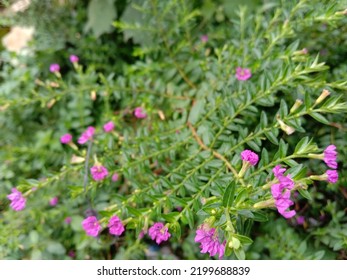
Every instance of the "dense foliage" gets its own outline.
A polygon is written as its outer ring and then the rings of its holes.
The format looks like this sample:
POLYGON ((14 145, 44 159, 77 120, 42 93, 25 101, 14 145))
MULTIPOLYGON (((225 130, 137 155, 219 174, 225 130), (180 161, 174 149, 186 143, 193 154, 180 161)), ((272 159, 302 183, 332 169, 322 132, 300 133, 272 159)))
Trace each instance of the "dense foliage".
POLYGON ((74 1, 34 1, 26 10, 1 18, 0 24, 10 28, 18 23, 35 27, 34 38, 25 54, 1 50, 0 79, 0 163, 0 259, 134 259, 153 258, 208 259, 211 255, 228 259, 346 259, 347 239, 346 201, 347 197, 346 140, 346 48, 347 5, 342 1, 187 1, 181 0, 159 1, 74 1), (8 197, 15 187, 26 199, 25 208, 14 206, 8 197), (39 22, 37 16, 47 10, 47 18, 39 22), (339 158, 334 159, 335 147, 339 158))

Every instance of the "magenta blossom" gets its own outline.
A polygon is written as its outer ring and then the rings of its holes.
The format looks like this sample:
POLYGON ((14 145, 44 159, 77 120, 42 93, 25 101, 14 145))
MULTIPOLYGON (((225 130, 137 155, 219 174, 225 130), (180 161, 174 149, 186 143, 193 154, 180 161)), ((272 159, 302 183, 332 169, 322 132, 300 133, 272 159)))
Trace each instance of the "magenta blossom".
POLYGON ((87 235, 95 237, 98 236, 98 235, 102 228, 99 223, 96 217, 94 216, 90 216, 83 220, 82 225, 82 226, 85 231, 87 235))
POLYGON ((135 107, 134 113, 135 117, 139 119, 142 119, 147 117, 147 114, 145 113, 143 108, 141 107, 137 107, 136 109, 135 107))
POLYGON ((66 135, 65 133, 62 137, 61 135, 60 142, 63 144, 67 144, 71 142, 72 140, 72 135, 68 133, 66 135))
POLYGON ((114 173, 111 178, 112 181, 115 182, 119 180, 119 174, 118 173, 114 173))
POLYGON ((11 201, 10 206, 13 210, 18 211, 20 211, 24 209, 26 205, 26 198, 23 197, 22 193, 15 188, 12 188, 12 193, 9 195, 7 195, 7 198, 11 201))
POLYGON ((327 177, 327 181, 330 183, 336 183, 338 180, 338 172, 335 170, 327 170, 326 173, 327 177))
POLYGON ((252 75, 250 69, 246 68, 237 67, 236 70, 236 76, 237 80, 242 81, 244 81, 250 79, 252 75))
POLYGON ((241 152, 241 158, 244 162, 245 161, 249 162, 252 166, 256 165, 259 159, 258 155, 250 150, 243 150, 245 151, 241 152))
POLYGON ((336 161, 337 157, 336 146, 334 145, 329 145, 324 151, 324 161, 327 165, 329 167, 335 169, 337 168, 337 163, 336 161))
POLYGON ((114 128, 115 126, 113 122, 111 121, 107 122, 103 127, 104 131, 107 132, 111 132, 114 128))
POLYGON ((202 43, 206 43, 208 40, 208 35, 205 34, 200 37, 202 38, 200 38, 202 43))
POLYGON ((209 253, 211 257, 217 254, 219 254, 219 259, 220 259, 224 256, 225 246, 225 242, 221 243, 219 242, 218 233, 215 228, 211 228, 206 224, 201 224, 196 231, 196 235, 194 241, 201 244, 200 245, 201 253, 209 253))
POLYGON ((66 217, 64 221, 66 224, 70 224, 72 220, 72 218, 70 217, 66 217))
POLYGON ((69 58, 71 63, 78 63, 79 59, 79 57, 73 54, 72 55, 71 54, 69 58))
POLYGON ((52 206, 56 206, 58 202, 58 197, 53 197, 49 202, 50 205, 52 206))
POLYGON ((55 72, 59 72, 60 71, 60 67, 59 64, 53 63, 55 64, 51 64, 49 68, 50 72, 55 73, 55 72))
POLYGON ((162 242, 165 241, 166 241, 170 238, 171 234, 168 232, 168 228, 162 223, 160 222, 158 222, 153 225, 153 226, 149 228, 149 235, 153 241, 154 239, 158 245, 162 242))
POLYGON ((108 225, 110 234, 114 235, 119 236, 125 231, 124 226, 121 220, 120 220, 118 216, 112 216, 109 221, 108 225))
POLYGON ((298 225, 303 225, 305 222, 305 217, 303 216, 298 216, 296 219, 298 225))
POLYGON ((100 181, 104 179, 104 178, 108 176, 108 171, 105 166, 99 165, 94 165, 94 166, 90 168, 90 171, 92 176, 95 181, 100 181))
POLYGON ((281 167, 282 166, 278 165, 276 166, 272 169, 272 170, 276 178, 278 178, 282 176, 283 176, 283 175, 286 170, 285 168, 281 168, 281 167))
POLYGON ((92 139, 93 136, 95 132, 95 128, 91 126, 90 126, 85 130, 87 131, 84 131, 78 140, 78 143, 81 144, 85 144, 88 140, 92 139))

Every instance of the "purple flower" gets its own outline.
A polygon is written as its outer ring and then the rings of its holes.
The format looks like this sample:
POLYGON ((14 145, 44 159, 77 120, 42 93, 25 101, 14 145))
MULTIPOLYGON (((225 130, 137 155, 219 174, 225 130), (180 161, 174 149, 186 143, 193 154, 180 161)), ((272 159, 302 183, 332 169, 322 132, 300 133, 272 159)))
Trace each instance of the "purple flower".
POLYGON ((335 170, 327 170, 326 173, 327 177, 327 181, 330 183, 336 183, 338 180, 338 172, 335 170))
POLYGON ((119 174, 118 173, 114 173, 111 178, 112 181, 114 182, 118 181, 119 177, 119 174))
POLYGON ((170 238, 171 234, 168 232, 168 228, 164 226, 164 224, 160 222, 158 222, 153 225, 153 226, 149 228, 149 235, 153 241, 154 239, 158 245, 162 242, 165 241, 166 241, 170 238))
POLYGON ((337 168, 337 163, 336 161, 337 157, 336 146, 334 145, 329 145, 324 151, 324 161, 327 165, 329 167, 335 169, 337 168))
POLYGON ((249 162, 252 166, 256 165, 259 159, 258 155, 250 150, 243 150, 245 151, 241 152, 241 158, 244 162, 245 161, 249 162))
POLYGON ((305 217, 303 216, 298 216, 296 219, 298 225, 303 225, 305 222, 305 217))
POLYGON ((109 221, 108 225, 110 234, 118 236, 120 236, 124 231, 125 230, 121 220, 120 220, 118 216, 112 216, 109 221))
POLYGON ((276 166, 272 169, 272 170, 276 178, 278 178, 282 176, 283 176, 283 175, 286 170, 285 168, 281 168, 281 167, 282 166, 278 165, 276 166))
POLYGON ((134 113, 135 117, 139 119, 142 119, 147 117, 147 114, 145 113, 143 108, 141 107, 137 107, 136 109, 135 107, 134 113))
POLYGON ((49 202, 50 205, 52 206, 56 206, 58 202, 58 197, 53 197, 49 202))
POLYGON ((107 132, 111 132, 114 128, 115 126, 113 122, 111 121, 107 122, 103 127, 104 131, 107 132))
POLYGON ((82 226, 85 231, 87 235, 95 237, 98 236, 98 235, 102 228, 101 227, 96 217, 94 216, 90 216, 83 220, 82 225, 82 226))
POLYGON ((90 171, 92 176, 95 181, 100 181, 104 179, 104 178, 108 176, 108 171, 104 166, 100 165, 94 165, 94 166, 90 168, 90 171))
POLYGON ((78 143, 81 144, 85 144, 88 140, 92 139, 93 136, 95 132, 95 128, 91 126, 89 126, 86 131, 84 131, 78 140, 78 143))
POLYGON ((71 249, 68 253, 68 256, 72 258, 75 258, 76 256, 75 252, 72 250, 71 249))
POLYGON ((53 63, 55 64, 51 64, 49 68, 50 72, 55 73, 55 72, 59 72, 60 71, 60 67, 59 64, 53 63))
POLYGON ((72 135, 68 133, 66 135, 65 133, 62 137, 61 135, 60 142, 63 144, 67 144, 71 142, 72 140, 72 135))
POLYGON ((218 238, 218 234, 215 228, 211 228, 207 225, 205 224, 201 224, 196 231, 196 235, 194 241, 200 243, 201 254, 202 253, 209 253, 211 257, 217 254, 219 254, 219 259, 221 259, 224 255, 225 247, 225 243, 227 242, 220 243, 218 238))
POLYGON ((11 201, 10 206, 11 208, 16 211, 20 211, 24 209, 26 205, 26 198, 23 197, 22 193, 15 188, 12 188, 12 193, 6 197, 11 201))
POLYGON ((202 43, 206 43, 208 40, 208 35, 204 34, 205 35, 202 35, 200 39, 201 39, 202 43))
POLYGON ((78 63, 79 59, 79 57, 73 54, 72 55, 71 54, 69 58, 71 63, 78 63))
POLYGON ((236 76, 237 80, 242 81, 248 80, 252 75, 250 69, 246 68, 237 67, 236 70, 236 76))
POLYGON ((70 224, 72 220, 72 218, 70 217, 66 217, 64 221, 66 224, 70 224))

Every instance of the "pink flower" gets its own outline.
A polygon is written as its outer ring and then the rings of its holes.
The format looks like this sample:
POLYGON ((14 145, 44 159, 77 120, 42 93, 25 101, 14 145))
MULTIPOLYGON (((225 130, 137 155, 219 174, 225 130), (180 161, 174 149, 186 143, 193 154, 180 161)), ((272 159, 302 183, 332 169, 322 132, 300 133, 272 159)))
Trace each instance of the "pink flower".
POLYGON ((73 54, 72 55, 71 54, 69 58, 71 63, 78 63, 79 59, 79 57, 73 54))
POLYGON ((149 228, 149 235, 153 241, 154 239, 158 245, 162 242, 165 241, 166 241, 170 238, 171 234, 168 232, 168 228, 164 226, 164 224, 160 222, 158 222, 153 225, 153 226, 149 228))
POLYGON ((83 229, 85 230, 87 235, 95 237, 98 236, 98 235, 102 228, 101 227, 96 217, 94 216, 90 216, 83 220, 82 225, 83 229))
POLYGON ((237 80, 241 81, 248 80, 252 75, 250 69, 246 68, 237 67, 236 70, 236 76, 237 80))
POLYGON ((26 198, 23 197, 22 193, 15 188, 12 188, 12 193, 6 197, 11 201, 10 206, 11 208, 16 211, 20 211, 24 209, 26 205, 26 198))
POLYGON ((60 68, 59 64, 53 63, 55 64, 51 64, 49 69, 51 73, 52 72, 53 73, 61 71, 60 70, 60 68))
POLYGON ((53 197, 49 202, 50 205, 52 206, 56 206, 58 202, 58 197, 53 197))
POLYGON ((66 224, 70 224, 72 220, 72 218, 70 217, 66 217, 64 221, 66 224))
POLYGON ((337 168, 337 163, 336 161, 337 157, 336 146, 334 145, 329 145, 324 151, 324 161, 327 165, 329 167, 335 169, 337 168))
POLYGON ((124 231, 125 230, 121 220, 120 220, 118 216, 112 216, 109 221, 108 225, 110 234, 118 236, 120 236, 124 231))
POLYGON ((336 183, 338 180, 338 172, 335 170, 327 170, 326 173, 327 177, 327 181, 330 183, 336 183))
POLYGON ((89 126, 86 131, 84 131, 78 140, 78 143, 81 144, 85 144, 88 140, 92 139, 93 136, 95 132, 95 128, 91 126, 89 126))
POLYGON ((118 181, 119 177, 119 174, 118 173, 114 173, 111 178, 112 181, 114 182, 118 181))
POLYGON ((104 166, 100 165, 94 165, 94 166, 90 168, 90 171, 92 176, 95 181, 100 181, 104 179, 104 178, 108 176, 108 171, 104 166))
POLYGON ((142 239, 145 235, 147 233, 143 230, 141 230, 138 236, 138 239, 142 239))
POLYGON ((206 43, 208 40, 208 35, 205 34, 200 37, 202 38, 200 38, 203 43, 206 43))
POLYGON ((303 225, 305 222, 305 217, 303 216, 298 216, 296 219, 298 225, 303 225))
POLYGON ((244 162, 245 161, 249 162, 252 166, 256 165, 259 159, 258 155, 250 150, 243 150, 245 151, 241 152, 241 158, 244 162))
POLYGON ((224 255, 225 247, 225 243, 227 242, 220 243, 218 238, 218 234, 215 228, 211 228, 206 224, 201 224, 196 231, 196 235, 194 241, 200 243, 201 253, 209 253, 211 257, 212 256, 219 254, 219 259, 221 259, 224 255))
POLYGON ((72 135, 67 133, 68 134, 63 134, 65 135, 61 136, 60 141, 62 144, 67 144, 71 142, 72 140, 72 135))
POLYGON ((107 132, 111 132, 114 128, 115 126, 113 122, 111 121, 107 122, 103 127, 104 131, 107 132))
POLYGON ((137 107, 136 109, 135 107, 134 113, 135 117, 139 119, 142 119, 147 117, 147 114, 145 113, 143 108, 141 107, 137 107))
POLYGON ((75 258, 76 256, 75 252, 72 250, 71 249, 68 253, 68 256, 72 258, 75 258))
POLYGON ((281 168, 281 167, 282 166, 278 165, 276 166, 272 169, 272 170, 276 178, 278 178, 282 176, 283 176, 283 175, 286 170, 285 168, 281 168))

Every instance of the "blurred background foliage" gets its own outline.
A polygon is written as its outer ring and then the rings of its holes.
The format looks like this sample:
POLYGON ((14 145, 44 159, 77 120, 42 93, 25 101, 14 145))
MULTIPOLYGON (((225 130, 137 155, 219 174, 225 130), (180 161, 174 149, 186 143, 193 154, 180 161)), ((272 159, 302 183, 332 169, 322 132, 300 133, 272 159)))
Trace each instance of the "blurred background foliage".
MULTIPOLYGON (((134 232, 116 239, 102 233, 100 239, 90 239, 81 228, 85 208, 80 186, 70 182, 81 180, 79 166, 73 167, 77 170, 76 179, 60 172, 62 164, 68 166, 72 152, 60 144, 59 137, 68 131, 77 136, 89 125, 100 126, 111 118, 123 129, 125 139, 137 128, 144 140, 142 149, 149 147, 166 148, 163 140, 150 138, 145 128, 138 127, 129 110, 143 103, 153 116, 153 132, 161 130, 157 109, 169 108, 167 117, 174 118, 179 126, 180 108, 192 100, 188 84, 202 84, 200 68, 212 67, 205 62, 223 47, 225 40, 236 40, 232 33, 239 22, 235 21, 240 5, 246 6, 248 15, 260 10, 268 21, 273 17, 277 8, 285 14, 294 1, 266 0, 171 0, 164 5, 161 1, 123 0, 31 0, 29 6, 16 13, 8 12, 15 1, 2 1, 0 7, 0 39, 9 33, 12 26, 32 26, 35 30, 33 39, 29 44, 29 53, 23 54, 8 51, 0 45, 0 221, 0 259, 131 259, 156 258, 208 259, 208 256, 200 254, 198 246, 194 242, 194 231, 185 228, 180 241, 159 247, 148 239, 139 242, 134 232), (9 210, 6 196, 14 185, 36 186, 40 182, 46 183, 45 178, 49 178, 48 187, 38 190, 39 195, 32 197, 32 205, 29 210, 19 213, 9 210), (67 86, 57 88, 48 68, 52 62, 59 63, 67 86), (71 53, 79 55, 84 71, 76 72, 67 59, 71 53), (148 10, 160 10, 162 4, 170 10, 163 19, 158 15, 152 17, 148 10), (184 71, 191 78, 187 83, 179 64, 189 61, 184 71), (57 207, 50 206, 49 201, 54 196, 60 197, 57 207), (149 94, 139 94, 134 87, 154 90, 149 94), (179 98, 172 97, 173 91, 189 92, 179 98), (202 45, 200 37, 205 34, 209 35, 207 43, 202 45), (162 25, 156 30, 149 29, 158 24, 158 17, 162 25), (196 49, 190 50, 181 41, 187 42, 196 49), (67 216, 72 218, 71 225, 64 222, 67 216)), ((339 152, 339 184, 332 185, 316 183, 310 189, 311 202, 299 196, 295 206, 298 213, 305 218, 305 222, 287 221, 273 213, 266 224, 255 222, 251 233, 254 243, 245 248, 247 259, 347 259, 347 174, 346 167, 347 151, 346 114, 328 118, 333 125, 317 127, 317 123, 308 118, 304 120, 307 135, 314 137, 321 148, 335 142, 339 152)), ((310 54, 316 55, 330 67, 325 73, 327 81, 346 81, 347 37, 347 17, 339 21, 330 23, 318 20, 299 25, 294 37, 283 38, 279 44, 286 46, 297 41, 297 49, 307 48, 310 54)), ((111 182, 94 201, 98 210, 103 210, 116 187, 120 195, 127 192, 129 181, 123 178, 118 182, 111 182)), ((315 10, 323 11, 332 1, 314 1, 315 10)), ((335 1, 331 11, 347 9, 347 1, 335 1)), ((118 144, 104 137, 105 154, 118 144)), ((225 69, 211 69, 217 76, 224 72, 231 77, 229 66, 225 64, 225 69)), ((185 147, 178 147, 171 158, 162 161, 178 159, 185 147)), ((340 91, 346 100, 346 89, 341 87, 340 91)), ((275 114, 277 107, 269 107, 269 112, 275 114)), ((310 8, 301 17, 308 17, 307 13, 314 13, 310 8)), ((241 47, 234 55, 243 56, 241 47)), ((159 166, 155 172, 166 172, 159 166)), ((129 136, 129 149, 134 144, 129 136)), ((265 69, 272 68, 269 60, 265 69)), ((206 134, 205 142, 212 138, 206 134)), ((288 102, 291 98, 283 94, 288 102)), ((290 142, 299 140, 286 138, 290 142)), ((185 134, 176 140, 184 139, 185 134)))

